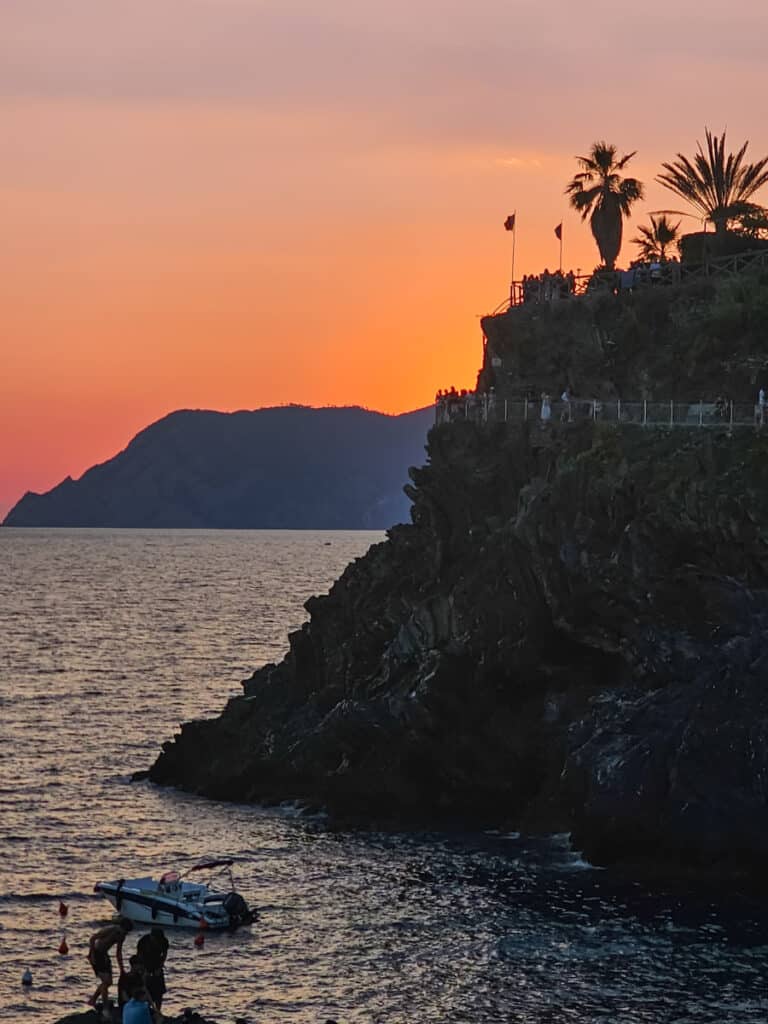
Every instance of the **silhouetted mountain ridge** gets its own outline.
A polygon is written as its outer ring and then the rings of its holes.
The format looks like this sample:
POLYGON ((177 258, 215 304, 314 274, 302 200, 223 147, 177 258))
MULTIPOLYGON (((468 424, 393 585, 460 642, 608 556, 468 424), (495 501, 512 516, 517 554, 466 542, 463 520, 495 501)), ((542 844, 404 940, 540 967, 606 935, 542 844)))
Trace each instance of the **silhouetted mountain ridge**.
POLYGON ((432 421, 432 409, 391 416, 357 407, 310 408, 301 405, 226 413, 202 410, 177 410, 139 432, 124 450, 108 461, 90 468, 78 481, 68 477, 46 494, 27 493, 10 511, 3 526, 31 526, 210 528, 385 528, 407 517, 409 503, 402 490, 409 465, 422 462, 426 433, 432 421))

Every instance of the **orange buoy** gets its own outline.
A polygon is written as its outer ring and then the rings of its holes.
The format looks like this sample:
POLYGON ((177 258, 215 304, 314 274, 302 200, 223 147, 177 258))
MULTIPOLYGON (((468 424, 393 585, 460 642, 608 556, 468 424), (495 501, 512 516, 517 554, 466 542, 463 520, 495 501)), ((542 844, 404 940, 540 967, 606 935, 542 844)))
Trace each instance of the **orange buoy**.
POLYGON ((59 914, 62 918, 66 916, 68 912, 68 906, 64 902, 60 900, 59 905, 59 914))
POLYGON ((61 942, 58 948, 59 955, 67 955, 69 951, 68 945, 66 941, 66 938, 62 938, 61 942))
POLYGON ((205 937, 202 931, 197 933, 194 940, 194 945, 199 948, 203 946, 205 941, 205 937))

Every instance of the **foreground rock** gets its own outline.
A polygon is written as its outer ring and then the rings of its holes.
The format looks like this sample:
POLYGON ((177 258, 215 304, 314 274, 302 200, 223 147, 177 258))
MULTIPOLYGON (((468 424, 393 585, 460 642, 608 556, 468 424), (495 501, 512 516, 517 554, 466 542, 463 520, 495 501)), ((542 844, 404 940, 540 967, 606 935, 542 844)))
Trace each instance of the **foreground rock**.
MULTIPOLYGON (((94 1010, 77 1013, 62 1018, 55 1024, 103 1024, 103 1017, 94 1010)), ((203 1018, 195 1012, 191 1012, 172 1017, 168 1016, 163 1016, 164 1024, 216 1024, 211 1018, 203 1018)), ((114 1020, 119 1021, 117 1015, 114 1020)))
MULTIPOLYGON (((299 799, 345 816, 405 821, 441 818, 514 822, 517 826, 572 829, 576 843, 596 862, 639 861, 678 870, 762 876, 768 841, 768 439, 750 432, 620 429, 588 423, 552 427, 458 422, 431 431, 429 466, 411 472, 412 524, 390 530, 389 539, 349 567, 327 596, 307 601, 310 621, 292 637, 285 661, 258 670, 217 720, 188 723, 152 767, 151 779, 218 798, 251 801, 299 799)), ((567 365, 567 337, 560 360, 567 365)))

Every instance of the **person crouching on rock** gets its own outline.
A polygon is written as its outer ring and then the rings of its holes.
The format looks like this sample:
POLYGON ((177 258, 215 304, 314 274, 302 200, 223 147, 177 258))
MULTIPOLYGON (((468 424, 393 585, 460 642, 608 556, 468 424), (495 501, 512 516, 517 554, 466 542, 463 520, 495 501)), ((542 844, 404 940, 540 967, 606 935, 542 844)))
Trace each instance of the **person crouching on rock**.
POLYGON ((148 995, 143 981, 139 981, 134 987, 131 993, 131 999, 123 1006, 122 1024, 154 1024, 152 1012, 147 1001, 148 995))
POLYGON ((132 993, 139 983, 145 984, 145 978, 143 966, 138 955, 134 955, 129 958, 129 968, 128 973, 121 973, 118 979, 117 990, 118 1005, 121 1009, 130 999, 132 993))
POLYGON ((103 1012, 106 1016, 109 1012, 108 991, 112 981, 112 966, 108 951, 115 945, 116 957, 121 973, 124 973, 122 950, 126 936, 132 929, 132 922, 126 918, 120 917, 116 923, 108 925, 100 929, 91 936, 89 946, 88 959, 100 983, 89 1002, 94 1007, 101 995, 103 1012))

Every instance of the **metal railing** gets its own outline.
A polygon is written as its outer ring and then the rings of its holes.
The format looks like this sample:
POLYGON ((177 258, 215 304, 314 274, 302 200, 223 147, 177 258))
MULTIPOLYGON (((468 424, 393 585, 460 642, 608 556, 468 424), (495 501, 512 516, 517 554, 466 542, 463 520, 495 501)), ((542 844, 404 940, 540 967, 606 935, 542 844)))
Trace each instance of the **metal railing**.
POLYGON ((650 400, 628 401, 617 399, 606 400, 573 398, 569 401, 523 400, 500 399, 493 393, 450 396, 439 399, 435 405, 435 424, 440 425, 466 419, 480 424, 503 422, 518 424, 529 422, 545 428, 552 423, 568 423, 589 421, 624 426, 682 428, 713 428, 730 429, 746 427, 760 428, 768 424, 768 405, 717 400, 702 400, 695 402, 672 400, 654 401, 650 400))
POLYGON ((605 271, 587 275, 544 274, 519 281, 512 282, 509 295, 488 315, 497 315, 517 306, 544 303, 549 304, 592 293, 618 293, 648 286, 669 285, 700 278, 736 276, 751 270, 768 268, 768 249, 759 249, 735 255, 709 259, 697 264, 670 262, 643 265, 624 271, 605 271))

